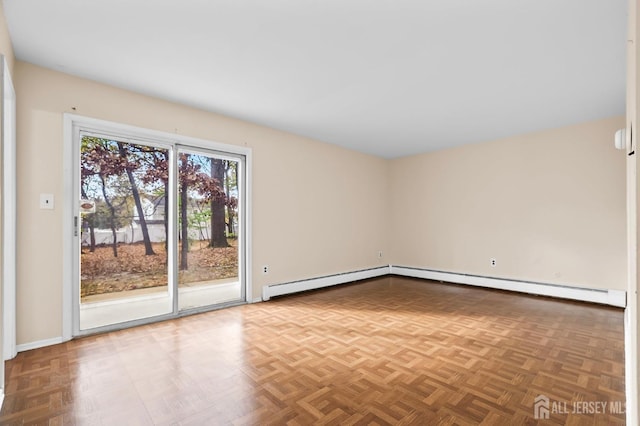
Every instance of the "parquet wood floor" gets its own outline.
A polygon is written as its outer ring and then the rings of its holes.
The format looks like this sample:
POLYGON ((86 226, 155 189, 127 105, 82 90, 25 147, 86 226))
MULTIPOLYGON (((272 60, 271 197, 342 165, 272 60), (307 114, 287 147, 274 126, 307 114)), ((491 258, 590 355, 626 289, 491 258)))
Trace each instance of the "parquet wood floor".
POLYGON ((349 285, 94 336, 22 353, 7 363, 6 399, 0 415, 0 424, 99 425, 210 425, 324 424, 337 425, 392 424, 445 425, 529 425, 540 424, 597 425, 624 425, 624 414, 610 413, 611 404, 624 400, 623 310, 613 308, 397 277, 386 277, 349 285), (550 398, 550 410, 564 407, 571 412, 576 401, 585 413, 551 412, 549 420, 535 421, 533 406, 538 394, 550 398), (590 412, 588 402, 608 402, 604 415, 590 412))

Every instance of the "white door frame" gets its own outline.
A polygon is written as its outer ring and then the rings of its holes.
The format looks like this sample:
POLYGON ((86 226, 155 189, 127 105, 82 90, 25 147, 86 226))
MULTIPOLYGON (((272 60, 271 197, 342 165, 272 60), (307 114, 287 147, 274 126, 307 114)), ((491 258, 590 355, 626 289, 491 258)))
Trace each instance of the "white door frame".
MULTIPOLYGON (((17 191, 16 184, 17 175, 16 162, 16 95, 7 63, 6 58, 2 55, 2 151, 3 167, 2 186, 2 234, 3 238, 2 245, 2 284, 2 356, 3 360, 11 359, 17 355, 16 340, 16 250, 17 246, 16 227, 16 195, 17 191)), ((0 388, 4 387, 0 383, 0 388)))
MULTIPOLYGON (((243 237, 244 255, 241 254, 240 272, 244 287, 243 292, 247 303, 252 302, 251 254, 251 148, 226 144, 127 125, 66 113, 63 118, 64 122, 64 194, 63 253, 64 251, 62 318, 63 332, 62 341, 70 340, 73 336, 82 335, 78 328, 79 308, 77 286, 78 259, 76 259, 74 247, 77 242, 75 217, 77 213, 76 169, 79 163, 78 140, 81 131, 105 133, 124 141, 147 141, 162 145, 169 145, 175 150, 185 146, 226 153, 244 157, 245 164, 243 201, 244 206, 245 233, 243 237)), ((131 321, 120 326, 109 327, 114 329, 155 321, 159 319, 179 317, 181 313, 174 309, 173 313, 146 320, 131 321)))

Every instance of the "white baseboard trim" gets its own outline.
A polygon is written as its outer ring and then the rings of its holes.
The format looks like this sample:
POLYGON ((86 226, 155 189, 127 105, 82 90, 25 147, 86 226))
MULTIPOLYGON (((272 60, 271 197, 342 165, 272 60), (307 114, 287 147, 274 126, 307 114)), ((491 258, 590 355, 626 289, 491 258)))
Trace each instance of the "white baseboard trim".
POLYGON ((5 388, 0 388, 0 411, 2 408, 5 396, 4 389, 5 388))
POLYGON ((461 274, 400 266, 390 266, 390 273, 396 275, 455 283, 525 293, 582 301, 597 303, 619 307, 626 307, 626 291, 620 290, 594 289, 573 287, 551 284, 522 281, 461 274))
POLYGON ((43 347, 63 343, 63 337, 58 337, 36 341, 23 344, 17 344, 16 348, 18 352, 22 352, 43 347))
POLYGON ((350 272, 315 278, 284 283, 264 286, 262 290, 262 300, 267 301, 272 297, 322 288, 335 285, 371 278, 388 275, 390 270, 390 265, 388 266, 378 267, 369 269, 350 272))

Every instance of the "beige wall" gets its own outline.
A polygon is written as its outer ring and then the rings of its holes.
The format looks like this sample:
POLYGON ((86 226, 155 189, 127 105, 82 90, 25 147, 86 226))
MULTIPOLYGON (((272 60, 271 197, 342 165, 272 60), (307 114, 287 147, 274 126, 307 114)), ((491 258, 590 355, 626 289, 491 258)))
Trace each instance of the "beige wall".
POLYGON ((253 298, 260 297, 262 285, 378 266, 387 262, 377 258, 378 250, 387 250, 384 230, 389 221, 387 200, 388 186, 388 165, 384 160, 255 125, 113 88, 17 61, 15 83, 18 96, 18 207, 19 215, 18 238, 21 243, 18 250, 17 343, 22 344, 61 336, 63 213, 63 113, 67 112, 230 144, 250 147, 253 151, 253 298), (39 210, 38 205, 39 193, 53 193, 56 201, 55 210, 39 210), (270 275, 262 275, 258 269, 265 264, 270 265, 270 275))
POLYGON ((399 159, 391 162, 391 202, 392 208, 391 259, 392 264, 469 274, 593 288, 626 289, 625 153, 614 148, 613 135, 617 129, 624 127, 624 117, 617 117, 600 121, 399 159), (497 266, 491 268, 489 258, 496 258, 497 266))
POLYGON ((12 44, 10 39, 4 11, 1 3, 0 6, 0 53, 6 57, 8 63, 9 71, 13 74, 15 59, 12 44))

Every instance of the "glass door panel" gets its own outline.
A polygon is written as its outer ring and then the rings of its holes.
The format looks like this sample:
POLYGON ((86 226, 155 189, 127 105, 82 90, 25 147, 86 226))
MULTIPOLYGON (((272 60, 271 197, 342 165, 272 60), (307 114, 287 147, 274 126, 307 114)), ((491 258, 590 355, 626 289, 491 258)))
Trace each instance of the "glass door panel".
POLYGON ((240 190, 239 179, 241 163, 238 159, 228 158, 205 152, 179 150, 178 155, 178 188, 177 192, 178 248, 178 305, 180 311, 243 300, 244 295, 239 272, 240 268, 239 232, 241 227, 239 211, 240 190))
POLYGON ((170 237, 168 222, 168 206, 170 149, 90 135, 80 135, 80 168, 79 209, 80 302, 79 329, 86 330, 173 313, 173 298, 170 286, 171 266, 169 253, 170 237))

